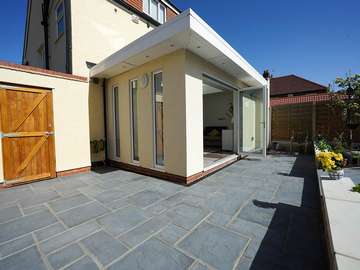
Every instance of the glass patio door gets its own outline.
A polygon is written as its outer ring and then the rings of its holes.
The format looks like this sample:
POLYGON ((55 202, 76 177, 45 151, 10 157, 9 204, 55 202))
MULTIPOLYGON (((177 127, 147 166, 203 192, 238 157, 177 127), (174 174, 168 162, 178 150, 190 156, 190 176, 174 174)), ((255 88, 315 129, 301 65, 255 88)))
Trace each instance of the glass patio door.
POLYGON ((263 153, 265 149, 265 119, 264 88, 259 88, 257 89, 247 90, 239 92, 239 148, 239 152, 246 153, 263 153))

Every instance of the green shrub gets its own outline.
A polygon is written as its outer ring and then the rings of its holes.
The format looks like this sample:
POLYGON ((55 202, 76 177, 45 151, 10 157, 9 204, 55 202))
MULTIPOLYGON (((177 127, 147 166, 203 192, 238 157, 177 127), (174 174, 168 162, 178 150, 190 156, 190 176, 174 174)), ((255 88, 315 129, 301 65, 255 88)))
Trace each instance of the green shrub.
POLYGON ((360 193, 360 184, 356 184, 358 185, 355 185, 352 189, 353 192, 357 192, 360 193))

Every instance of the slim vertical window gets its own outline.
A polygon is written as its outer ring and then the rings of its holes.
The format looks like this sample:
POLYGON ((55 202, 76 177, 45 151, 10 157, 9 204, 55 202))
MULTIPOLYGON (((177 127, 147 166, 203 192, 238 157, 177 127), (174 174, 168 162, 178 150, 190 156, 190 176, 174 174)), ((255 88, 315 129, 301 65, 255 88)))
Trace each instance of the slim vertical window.
POLYGON ((163 87, 162 72, 158 72, 153 74, 153 79, 154 113, 154 126, 155 148, 155 157, 156 165, 160 166, 164 166, 164 141, 163 139, 164 135, 163 128, 163 87))
POLYGON ((158 20, 160 23, 164 23, 165 21, 165 7, 161 5, 159 5, 159 9, 158 20))
POLYGON ((64 4, 62 0, 58 6, 57 5, 56 11, 57 29, 57 36, 58 38, 64 33, 65 29, 64 8, 64 4))
POLYGON ((132 133, 131 131, 132 137, 132 157, 133 161, 139 161, 138 142, 138 108, 137 99, 138 93, 137 80, 134 80, 130 81, 130 89, 131 109, 131 127, 132 133))
POLYGON ((113 89, 113 105, 114 123, 115 141, 115 151, 116 157, 120 157, 120 138, 119 119, 119 99, 118 101, 119 95, 119 91, 117 86, 116 85, 113 89))

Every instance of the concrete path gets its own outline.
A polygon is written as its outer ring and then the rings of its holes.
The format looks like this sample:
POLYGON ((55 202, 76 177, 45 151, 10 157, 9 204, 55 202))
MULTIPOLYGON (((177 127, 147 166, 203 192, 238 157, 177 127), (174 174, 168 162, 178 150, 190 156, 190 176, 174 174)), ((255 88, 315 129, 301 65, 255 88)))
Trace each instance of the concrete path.
POLYGON ((271 156, 266 159, 240 161, 190 187, 185 187, 153 178, 119 170, 107 170, 35 183, 0 191, 0 270, 84 269, 127 269, 172 270, 237 269, 324 269, 326 265, 324 257, 317 185, 312 157, 271 156))

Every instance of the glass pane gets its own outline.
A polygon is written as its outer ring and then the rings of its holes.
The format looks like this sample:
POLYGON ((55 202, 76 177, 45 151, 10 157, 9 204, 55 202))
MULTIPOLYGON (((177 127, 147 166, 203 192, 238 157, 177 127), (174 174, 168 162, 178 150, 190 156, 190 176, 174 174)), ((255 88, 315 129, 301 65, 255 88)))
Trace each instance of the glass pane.
POLYGON ((259 152, 263 151, 264 147, 264 113, 263 90, 261 89, 255 90, 241 92, 240 97, 240 124, 241 122, 240 131, 240 151, 247 152, 259 152))
POLYGON ((65 29, 64 21, 64 17, 62 17, 58 22, 57 26, 58 30, 57 28, 58 37, 59 36, 63 33, 64 33, 64 27, 65 29))
POLYGON ((162 74, 163 73, 156 73, 158 74, 154 74, 155 93, 157 95, 158 95, 162 96, 163 92, 162 74))
POLYGON ((120 157, 120 139, 119 120, 119 105, 118 96, 119 98, 118 91, 118 87, 114 87, 113 92, 113 96, 114 104, 113 102, 114 108, 113 110, 114 114, 114 125, 115 139, 115 143, 116 157, 120 157))
POLYGON ((147 14, 149 14, 149 0, 144 0, 143 3, 143 8, 144 10, 143 11, 147 14))
POLYGON ((137 87, 137 81, 132 81, 131 84, 131 92, 132 112, 132 144, 133 150, 132 148, 133 154, 133 160, 138 161, 139 161, 138 148, 138 114, 137 95, 138 90, 137 87))
POLYGON ((62 17, 64 13, 64 9, 63 2, 61 2, 59 6, 58 6, 56 11, 57 17, 58 18, 62 17))
POLYGON ((165 21, 165 7, 161 5, 160 6, 159 13, 159 17, 158 21, 161 23, 164 23, 165 21))
POLYGON ((158 18, 158 2, 155 0, 150 0, 150 16, 155 19, 157 20, 158 18))
POLYGON ((156 164, 159 165, 164 165, 164 157, 163 148, 164 150, 163 143, 163 103, 161 102, 156 102, 156 122, 155 120, 156 128, 156 164))
POLYGON ((156 160, 156 164, 159 165, 164 165, 164 161, 163 128, 163 90, 162 77, 162 73, 156 73, 158 74, 154 74, 154 89, 155 101, 154 99, 155 107, 155 142, 156 160))

